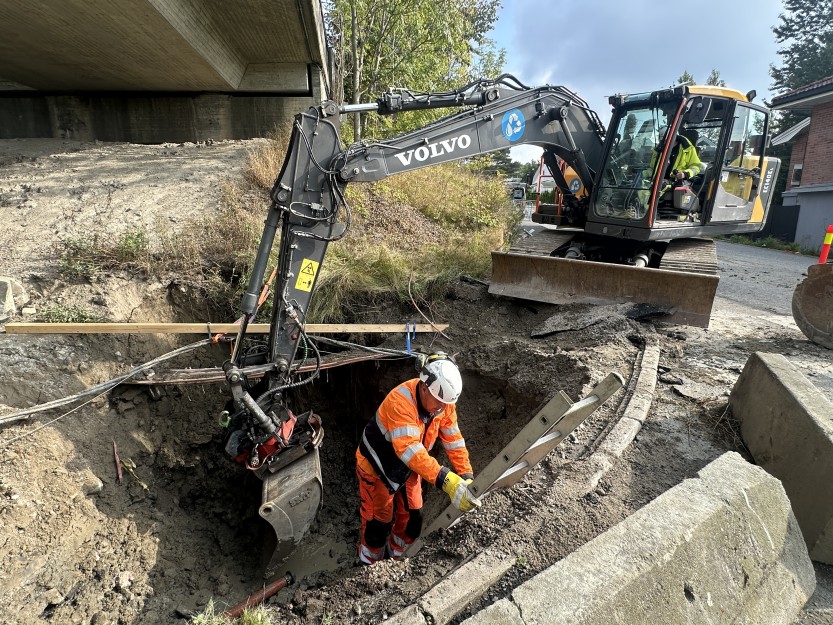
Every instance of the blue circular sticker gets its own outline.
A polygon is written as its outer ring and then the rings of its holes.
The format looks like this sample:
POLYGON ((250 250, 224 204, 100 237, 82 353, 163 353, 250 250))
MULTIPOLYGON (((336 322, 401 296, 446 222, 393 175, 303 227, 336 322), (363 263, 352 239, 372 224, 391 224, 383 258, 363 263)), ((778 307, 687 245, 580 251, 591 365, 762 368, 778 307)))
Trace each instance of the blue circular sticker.
POLYGON ((569 190, 574 194, 575 194, 579 191, 581 187, 581 183, 580 179, 576 178, 569 183, 569 190))
POLYGON ((502 131, 507 140, 511 141, 516 141, 522 137, 525 129, 525 120, 522 113, 519 109, 512 109, 504 114, 502 121, 502 131))

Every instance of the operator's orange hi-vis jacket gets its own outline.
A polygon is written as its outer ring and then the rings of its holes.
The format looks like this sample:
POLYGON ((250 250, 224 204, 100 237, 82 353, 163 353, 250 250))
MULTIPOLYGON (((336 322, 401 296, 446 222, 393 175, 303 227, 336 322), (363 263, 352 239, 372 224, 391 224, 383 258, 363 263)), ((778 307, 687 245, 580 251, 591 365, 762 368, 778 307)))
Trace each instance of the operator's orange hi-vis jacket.
POLYGON ((453 404, 447 404, 442 412, 434 418, 424 420, 420 415, 417 396, 417 386, 420 380, 416 378, 398 385, 389 393, 364 431, 359 447, 360 452, 371 464, 390 492, 397 492, 412 472, 435 485, 442 467, 429 453, 439 437, 456 472, 462 476, 470 477, 473 473, 465 443, 458 426, 456 409, 453 404))

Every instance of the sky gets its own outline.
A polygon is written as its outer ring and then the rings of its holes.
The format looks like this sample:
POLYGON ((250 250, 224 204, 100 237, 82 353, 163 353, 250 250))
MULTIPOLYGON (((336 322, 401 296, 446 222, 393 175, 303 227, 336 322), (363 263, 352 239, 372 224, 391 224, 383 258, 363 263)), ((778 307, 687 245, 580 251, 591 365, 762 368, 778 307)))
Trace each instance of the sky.
MULTIPOLYGON (((699 82, 704 83, 712 69, 717 69, 727 86, 745 93, 753 89, 757 91, 756 102, 771 99, 769 65, 781 63, 772 29, 783 9, 781 0, 630 0, 503 0, 497 23, 490 36, 508 54, 504 70, 528 85, 564 85, 588 102, 606 124, 611 116, 607 96, 617 93, 633 93, 651 91, 670 86, 686 70, 699 82)), ((532 146, 519 146, 511 150, 512 159, 523 162, 538 158, 541 150, 532 146)))

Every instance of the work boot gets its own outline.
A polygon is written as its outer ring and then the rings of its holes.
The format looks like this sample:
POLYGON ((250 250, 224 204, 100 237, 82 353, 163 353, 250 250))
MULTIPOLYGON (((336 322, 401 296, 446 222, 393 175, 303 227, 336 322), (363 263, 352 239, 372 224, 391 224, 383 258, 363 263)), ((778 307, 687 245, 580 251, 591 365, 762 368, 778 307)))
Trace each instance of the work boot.
POLYGON ((374 549, 362 543, 360 543, 358 550, 358 555, 360 562, 364 565, 371 565, 381 560, 385 557, 386 546, 383 546, 377 549, 374 549))
POLYGON ((402 538, 392 533, 389 536, 385 546, 385 557, 396 560, 400 560, 404 559, 404 553, 409 544, 402 538))

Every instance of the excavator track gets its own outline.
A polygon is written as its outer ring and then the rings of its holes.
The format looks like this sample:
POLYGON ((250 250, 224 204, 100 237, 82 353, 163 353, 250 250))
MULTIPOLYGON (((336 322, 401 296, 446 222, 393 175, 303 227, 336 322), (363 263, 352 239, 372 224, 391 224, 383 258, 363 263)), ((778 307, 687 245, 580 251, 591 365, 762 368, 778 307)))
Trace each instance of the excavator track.
POLYGON ((715 242, 698 239, 682 239, 670 242, 659 269, 554 257, 548 255, 572 238, 576 233, 544 230, 523 240, 506 252, 492 252, 492 278, 488 290, 492 294, 554 304, 583 303, 647 303, 670 311, 663 321, 707 328, 718 283, 715 242))
POLYGON ((540 255, 548 256, 557 249, 574 238, 577 233, 573 232, 565 232, 550 230, 542 230, 535 234, 519 240, 508 250, 512 253, 540 255))
POLYGON ((706 239, 678 239, 670 242, 661 260, 660 268, 664 270, 711 275, 717 275, 717 262, 716 245, 714 241, 706 239))

